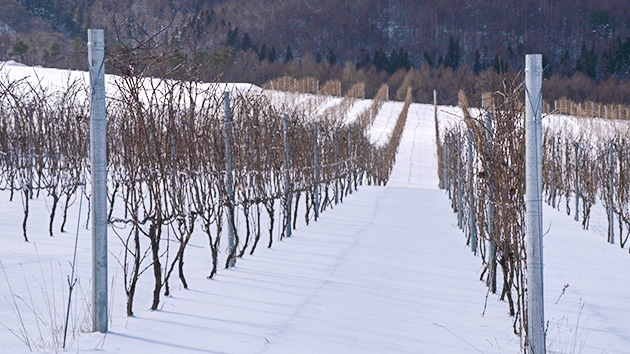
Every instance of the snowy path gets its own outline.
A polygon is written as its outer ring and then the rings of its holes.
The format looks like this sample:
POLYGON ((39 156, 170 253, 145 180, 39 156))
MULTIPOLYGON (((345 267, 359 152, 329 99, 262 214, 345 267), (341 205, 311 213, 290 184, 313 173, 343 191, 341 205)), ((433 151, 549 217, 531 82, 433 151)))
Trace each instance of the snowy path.
MULTIPOLYGON (((151 276, 146 273, 141 279, 143 291, 136 295, 135 317, 125 318, 125 302, 120 270, 114 259, 119 242, 112 236, 110 240, 110 274, 113 278, 111 330, 107 335, 84 333, 74 340, 68 352, 97 351, 101 353, 287 353, 453 353, 519 353, 519 341, 512 333, 512 322, 507 313, 507 306, 490 294, 483 317, 487 288, 478 280, 481 263, 467 248, 444 193, 437 188, 433 106, 412 104, 390 181, 387 187, 363 186, 333 210, 326 211, 318 222, 299 227, 292 238, 275 243, 272 249, 259 248, 255 255, 239 259, 235 270, 221 270, 215 280, 205 280, 210 266, 204 236, 194 236, 187 253, 186 272, 191 289, 181 289, 177 280, 172 280, 172 295, 162 299, 159 311, 149 311, 151 276)), ((627 353, 630 343, 628 327, 630 290, 628 286, 630 261, 627 251, 609 245, 596 232, 584 231, 569 217, 545 207, 545 225, 552 225, 545 239, 545 264, 546 318, 549 322, 548 353, 627 353), (560 297, 565 284, 570 285, 560 297)), ((4 201, 0 204, 6 236, 0 256, 14 290, 24 299, 38 291, 40 268, 44 279, 58 278, 61 288, 45 290, 62 309, 67 262, 71 258, 73 237, 65 234, 50 238, 46 236, 46 222, 33 223, 31 228, 36 241, 30 244, 20 242, 18 224, 9 219, 19 219, 19 202, 4 201), (32 248, 38 244, 37 256, 32 248)), ((79 265, 83 290, 75 292, 75 301, 84 304, 89 285, 89 232, 81 230, 79 265)), ((0 332, 0 353, 27 353, 26 346, 8 331, 0 332)), ((8 301, 0 301, 0 322, 17 331, 21 327, 8 301)), ((33 315, 20 303, 27 326, 34 336, 33 315)), ((32 206, 41 215, 45 215, 46 204, 37 199, 32 206)), ((11 298, 3 279, 0 283, 0 299, 11 298)), ((40 314, 47 317, 47 307, 38 303, 40 314)))
MULTIPOLYGON (((220 272, 217 280, 194 285, 190 291, 179 291, 166 300, 161 311, 139 313, 122 329, 115 321, 104 347, 105 352, 124 352, 133 347, 135 353, 153 353, 152 344, 182 353, 208 352, 221 353, 454 353, 475 352, 475 348, 485 353, 518 352, 518 342, 512 333, 506 305, 490 300, 483 318, 485 287, 478 280, 479 261, 467 250, 463 236, 456 227, 444 195, 437 188, 432 107, 425 105, 412 105, 390 184, 386 187, 362 187, 334 210, 324 213, 320 221, 297 230, 292 238, 239 261, 235 271, 220 272)), ((90 341, 96 341, 100 336, 94 334, 90 341)))

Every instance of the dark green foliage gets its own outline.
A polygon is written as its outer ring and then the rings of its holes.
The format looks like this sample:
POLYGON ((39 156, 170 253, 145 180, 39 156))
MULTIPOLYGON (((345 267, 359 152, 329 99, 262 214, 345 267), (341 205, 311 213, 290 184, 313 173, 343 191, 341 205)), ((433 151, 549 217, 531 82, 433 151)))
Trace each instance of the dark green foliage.
POLYGON ((443 65, 450 67, 455 70, 460 65, 461 57, 461 51, 458 42, 451 37, 449 40, 448 45, 447 53, 444 59, 443 65))
POLYGON ((329 63, 329 64, 333 65, 337 63, 337 59, 335 54, 333 50, 332 49, 328 49, 327 55, 326 58, 329 63))
POLYGON ((271 62, 275 62, 275 61, 277 58, 277 53, 275 47, 276 46, 272 46, 272 48, 268 56, 268 60, 271 62))
POLYGON ((584 73, 588 76, 594 79, 597 78, 597 69, 596 71, 597 63, 597 56, 593 46, 589 51, 587 48, 585 43, 583 41, 581 49, 580 54, 576 62, 575 70, 584 73))
POLYGON ((290 44, 289 46, 288 44, 285 51, 284 61, 285 65, 286 63, 293 59, 293 55, 292 52, 290 44))

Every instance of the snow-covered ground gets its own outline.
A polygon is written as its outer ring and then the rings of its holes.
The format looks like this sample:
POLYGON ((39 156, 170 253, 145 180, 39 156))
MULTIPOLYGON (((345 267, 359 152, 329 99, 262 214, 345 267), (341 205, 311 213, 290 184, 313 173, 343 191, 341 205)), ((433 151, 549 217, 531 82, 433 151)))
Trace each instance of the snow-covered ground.
MULTIPOLYGON (((110 324, 109 334, 82 333, 90 328, 89 310, 90 272, 90 233, 85 228, 85 203, 79 227, 78 285, 74 293, 71 331, 68 352, 135 353, 519 353, 519 339, 513 335, 507 305, 488 293, 485 286, 479 279, 482 262, 469 251, 444 192, 438 189, 433 106, 412 103, 389 184, 385 187, 363 186, 333 209, 325 211, 318 222, 299 226, 292 237, 239 259, 234 270, 220 270, 215 280, 207 280, 211 262, 206 237, 195 232, 186 255, 187 290, 181 288, 175 276, 171 279, 172 296, 163 297, 158 311, 148 311, 151 300, 151 274, 143 274, 136 297, 134 317, 126 318, 121 269, 117 262, 122 250, 113 230, 109 230, 110 324)), ((545 227, 550 229, 544 239, 545 279, 545 314, 548 325, 548 353, 627 353, 630 347, 629 306, 630 254, 617 246, 607 244, 600 233, 581 230, 580 225, 561 212, 544 207, 545 227)), ((18 194, 11 203, 8 192, 0 192, 0 262, 0 353, 28 353, 22 337, 32 340, 33 351, 56 351, 49 346, 59 338, 67 297, 67 277, 70 271, 79 204, 75 202, 69 216, 68 233, 47 237, 49 200, 43 195, 32 201, 29 228, 30 244, 21 240, 22 205, 18 194)), ((394 126, 397 103, 386 103, 378 115, 394 126)), ((389 123, 375 123, 371 133, 374 138, 385 135, 389 123)), ((440 106, 440 120, 450 120, 456 108, 440 106)))
POLYGON ((380 146, 384 145, 388 142, 393 131, 397 120, 403 108, 404 104, 403 102, 391 101, 385 101, 374 119, 373 123, 369 128, 368 133, 369 141, 376 146, 380 146))

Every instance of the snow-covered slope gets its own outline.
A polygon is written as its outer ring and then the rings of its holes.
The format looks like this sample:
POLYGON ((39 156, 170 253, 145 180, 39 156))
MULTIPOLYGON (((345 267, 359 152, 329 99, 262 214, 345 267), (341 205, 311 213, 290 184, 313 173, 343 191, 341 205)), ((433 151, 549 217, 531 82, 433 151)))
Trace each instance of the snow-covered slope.
MULTIPOLYGON (((68 233, 47 237, 49 200, 43 195, 32 201, 29 228, 30 244, 21 240, 22 205, 18 194, 10 203, 8 192, 0 192, 0 227, 2 272, 0 276, 0 353, 24 353, 29 351, 23 340, 28 337, 33 350, 55 352, 52 343, 60 340, 67 295, 67 283, 73 251, 75 226, 79 226, 79 282, 74 291, 68 352, 140 353, 519 353, 519 339, 513 335, 507 305, 488 293, 480 280, 481 262, 469 250, 452 214, 447 196, 437 188, 433 106, 412 103, 390 181, 386 187, 363 186, 310 226, 300 225, 291 238, 238 260, 234 270, 220 270, 215 280, 208 280, 210 257, 205 236, 194 232, 186 258, 186 272, 190 288, 184 291, 174 277, 171 281, 172 295, 161 300, 159 311, 150 311, 151 275, 141 276, 133 318, 126 318, 122 271, 117 262, 122 250, 114 229, 110 229, 110 331, 108 335, 81 332, 89 330, 90 232, 85 229, 86 203, 78 220, 78 200, 70 210, 68 233)), ((582 230, 570 217, 545 207, 545 263, 546 319, 549 323, 548 338, 549 353, 626 353, 630 345, 628 300, 630 296, 630 257, 625 250, 606 244, 598 233, 582 230)), ((440 106, 440 120, 452 119, 454 108, 440 106)), ((382 116, 396 118, 394 103, 386 103, 382 116)), ((387 134, 375 124, 371 135, 387 134)))

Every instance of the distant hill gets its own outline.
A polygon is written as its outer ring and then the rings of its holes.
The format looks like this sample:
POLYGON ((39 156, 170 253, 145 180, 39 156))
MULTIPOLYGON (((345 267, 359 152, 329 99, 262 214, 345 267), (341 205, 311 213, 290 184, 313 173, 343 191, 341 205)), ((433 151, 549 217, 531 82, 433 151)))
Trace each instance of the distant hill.
MULTIPOLYGON (((358 61, 364 53, 372 54, 381 47, 386 53, 402 47, 410 53, 411 63, 417 66, 427 57, 436 62, 447 55, 447 43, 452 36, 461 49, 461 62, 473 67, 477 51, 478 60, 488 62, 498 53, 513 66, 521 65, 525 52, 542 52, 557 66, 567 51, 569 61, 574 62, 579 58, 582 43, 599 55, 614 44, 617 37, 624 39, 630 35, 630 1, 456 0, 364 0, 344 1, 322 0, 243 0, 231 1, 209 0, 3 0, 0 4, 0 28, 3 43, 0 47, 0 55, 37 63, 62 59, 71 48, 73 40, 84 40, 87 27, 105 28, 110 39, 115 37, 114 22, 123 29, 134 24, 150 32, 170 24, 174 28, 188 28, 200 45, 211 48, 227 42, 228 32, 238 29, 236 40, 242 40, 245 33, 258 50, 263 45, 284 55, 287 45, 291 47, 293 56, 299 58, 306 53, 325 55, 330 49, 341 63, 347 60, 358 61), (18 38, 29 48, 14 46, 18 38), (57 41, 58 48, 51 47, 57 41)), ((72 64, 73 58, 64 58, 72 64)))
MULTIPOLYGON (((124 45, 150 38, 160 40, 144 42, 144 49, 149 51, 156 46, 172 54, 162 62, 170 70, 185 62, 201 66, 199 80, 211 80, 220 75, 227 81, 244 81, 260 84, 282 75, 298 77, 313 76, 322 82, 331 79, 341 80, 344 91, 359 81, 366 83, 366 96, 372 96, 384 81, 400 97, 408 86, 414 87, 414 99, 421 101, 431 100, 433 88, 450 103, 456 103, 457 91, 463 88, 474 97, 496 85, 496 73, 523 69, 525 53, 542 53, 546 79, 545 95, 551 99, 565 96, 577 101, 588 98, 602 102, 621 103, 630 99, 630 7, 630 1, 556 0, 357 0, 349 1, 311 0, 1 0, 0 5, 0 61, 12 59, 26 64, 65 68, 87 69, 86 29, 105 28, 107 51, 120 53, 124 45)), ((136 70, 132 64, 123 64, 108 71, 136 70)))

